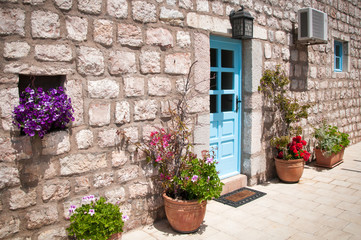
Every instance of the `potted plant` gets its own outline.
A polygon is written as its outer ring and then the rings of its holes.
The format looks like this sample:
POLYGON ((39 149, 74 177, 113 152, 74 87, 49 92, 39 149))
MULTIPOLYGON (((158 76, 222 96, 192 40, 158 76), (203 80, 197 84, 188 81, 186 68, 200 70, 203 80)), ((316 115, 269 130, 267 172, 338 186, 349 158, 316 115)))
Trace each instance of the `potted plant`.
POLYGON ((308 161, 311 154, 303 148, 307 145, 307 142, 300 136, 293 137, 292 139, 286 136, 282 137, 273 139, 272 138, 271 145, 277 148, 278 153, 275 159, 275 163, 277 174, 282 181, 291 183, 298 182, 301 177, 303 173, 305 161, 308 161))
POLYGON ((33 89, 28 86, 20 95, 20 104, 14 108, 13 115, 13 123, 27 135, 32 137, 37 136, 41 138, 52 129, 64 129, 69 122, 75 120, 72 114, 74 111, 71 105, 71 99, 64 93, 64 89, 61 87, 47 91, 44 91, 41 87, 33 89))
POLYGON ((101 197, 97 199, 92 195, 83 197, 81 206, 77 207, 75 205, 71 205, 69 209, 70 217, 70 225, 67 229, 69 237, 73 239, 100 240, 121 240, 121 234, 123 231, 124 221, 129 220, 128 216, 124 215, 120 212, 119 206, 111 203, 106 202, 105 198, 101 197))
POLYGON ((310 154, 304 149, 307 143, 301 138, 302 128, 296 124, 302 119, 306 119, 308 116, 308 109, 312 106, 309 104, 300 104, 296 98, 291 98, 287 92, 287 88, 289 87, 290 81, 286 75, 281 69, 280 65, 277 65, 275 70, 266 70, 263 75, 260 81, 260 85, 258 91, 263 93, 265 97, 270 103, 268 110, 274 112, 274 123, 276 126, 277 131, 275 131, 271 141, 271 146, 276 148, 277 152, 277 156, 275 159, 275 165, 278 176, 283 182, 298 182, 302 175, 305 161, 308 161, 310 154))
POLYGON ((208 151, 203 151, 202 156, 198 156, 193 153, 192 131, 189 129, 191 116, 188 114, 187 103, 188 95, 191 91, 189 87, 191 70, 194 62, 190 68, 187 80, 185 81, 183 90, 174 109, 169 106, 169 120, 165 123, 168 125, 167 129, 161 128, 156 131, 151 132, 148 140, 137 144, 138 150, 145 153, 147 161, 152 164, 158 171, 157 181, 162 185, 164 203, 166 215, 169 222, 173 229, 182 233, 188 233, 197 231, 201 224, 205 215, 207 200, 219 197, 222 190, 222 184, 217 174, 216 166, 217 162, 208 151))
POLYGON ((349 144, 350 142, 348 138, 349 135, 345 133, 339 131, 336 126, 327 125, 324 121, 322 126, 315 129, 314 135, 317 144, 315 149, 314 149, 316 157, 316 165, 328 168, 332 168, 336 166, 341 163, 343 158, 344 150, 349 144))

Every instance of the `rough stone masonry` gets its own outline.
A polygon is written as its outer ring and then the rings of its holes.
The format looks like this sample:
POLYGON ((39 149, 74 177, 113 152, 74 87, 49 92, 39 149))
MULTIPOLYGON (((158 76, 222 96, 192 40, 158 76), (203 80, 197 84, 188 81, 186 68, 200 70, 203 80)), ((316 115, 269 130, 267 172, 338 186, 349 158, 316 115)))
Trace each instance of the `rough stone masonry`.
POLYGON ((303 102, 314 103, 308 120, 302 123, 307 137, 311 135, 312 125, 316 125, 324 118, 350 135, 352 142, 361 141, 361 2, 356 0, 263 0, 80 0, 0 0, 0 207, 0 239, 27 240, 66 239, 68 209, 71 204, 79 205, 83 195, 105 196, 110 202, 121 202, 122 211, 131 217, 125 228, 130 229, 153 221, 164 216, 159 189, 153 179, 155 172, 146 162, 143 156, 135 151, 134 143, 147 137, 152 130, 162 125, 162 120, 167 114, 167 106, 181 90, 191 64, 197 60, 192 77, 192 90, 189 105, 195 129, 194 140, 197 144, 195 152, 208 148, 209 130, 209 38, 210 34, 230 37, 229 12, 243 5, 254 17, 254 39, 243 41, 242 118, 242 173, 248 176, 250 185, 272 177, 272 161, 267 148, 272 129, 272 120, 263 105, 262 97, 256 90, 263 70, 281 64, 291 79, 291 95, 303 102), (63 76, 67 94, 71 97, 75 113, 75 120, 67 130, 49 133, 42 141, 24 136, 12 125, 12 111, 19 101, 19 82, 22 75, 39 76, 63 76), (297 10, 303 7, 312 7, 328 13, 329 39, 328 44, 308 46, 300 45, 294 40, 293 27, 297 28, 297 10), (348 43, 348 70, 337 74, 333 70, 333 44, 334 38, 348 43), (126 145, 116 132, 120 130, 130 139, 126 145))

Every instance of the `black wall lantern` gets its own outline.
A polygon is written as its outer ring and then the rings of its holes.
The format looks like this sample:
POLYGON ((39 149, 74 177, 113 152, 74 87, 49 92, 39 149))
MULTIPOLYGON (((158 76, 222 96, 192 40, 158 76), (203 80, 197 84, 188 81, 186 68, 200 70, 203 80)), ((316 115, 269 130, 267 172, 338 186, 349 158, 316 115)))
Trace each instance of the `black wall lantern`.
POLYGON ((249 39, 253 38, 253 19, 254 19, 249 12, 245 11, 243 11, 244 7, 242 6, 241 5, 241 9, 236 12, 232 10, 229 16, 232 28, 232 38, 239 39, 249 39))

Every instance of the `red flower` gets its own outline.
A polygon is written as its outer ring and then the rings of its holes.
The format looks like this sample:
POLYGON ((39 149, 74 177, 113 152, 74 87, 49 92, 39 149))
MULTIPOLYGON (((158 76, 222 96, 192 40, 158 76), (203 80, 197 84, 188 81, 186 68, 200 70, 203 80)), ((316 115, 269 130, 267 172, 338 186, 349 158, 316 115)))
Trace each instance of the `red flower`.
POLYGON ((297 136, 295 137, 297 142, 301 142, 302 138, 301 136, 297 136))
POLYGON ((283 152, 281 151, 279 152, 277 157, 281 159, 283 158, 283 152))
POLYGON ((297 143, 296 146, 297 151, 298 150, 302 149, 302 143, 297 143))
POLYGON ((295 153, 295 157, 298 157, 299 156, 298 152, 296 155, 295 153))
POLYGON ((295 149, 295 150, 292 152, 296 154, 297 153, 299 152, 295 149))
POLYGON ((307 142, 304 140, 301 141, 301 142, 303 146, 307 145, 307 142))
POLYGON ((296 147, 293 145, 289 148, 290 150, 291 151, 296 151, 296 147))

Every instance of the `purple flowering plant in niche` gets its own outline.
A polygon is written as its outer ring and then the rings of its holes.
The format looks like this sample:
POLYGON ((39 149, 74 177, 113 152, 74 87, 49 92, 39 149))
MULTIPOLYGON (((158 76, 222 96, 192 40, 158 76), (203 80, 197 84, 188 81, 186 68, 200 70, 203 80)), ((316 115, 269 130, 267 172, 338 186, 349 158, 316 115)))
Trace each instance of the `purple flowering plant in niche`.
POLYGON ((73 113, 74 111, 71 104, 71 100, 65 93, 63 88, 61 87, 49 89, 49 91, 44 91, 41 87, 34 89, 27 87, 20 95, 20 104, 14 108, 13 115, 13 123, 27 135, 32 137, 37 135, 41 138, 52 129, 65 129, 67 125, 70 121, 74 121, 73 113))

